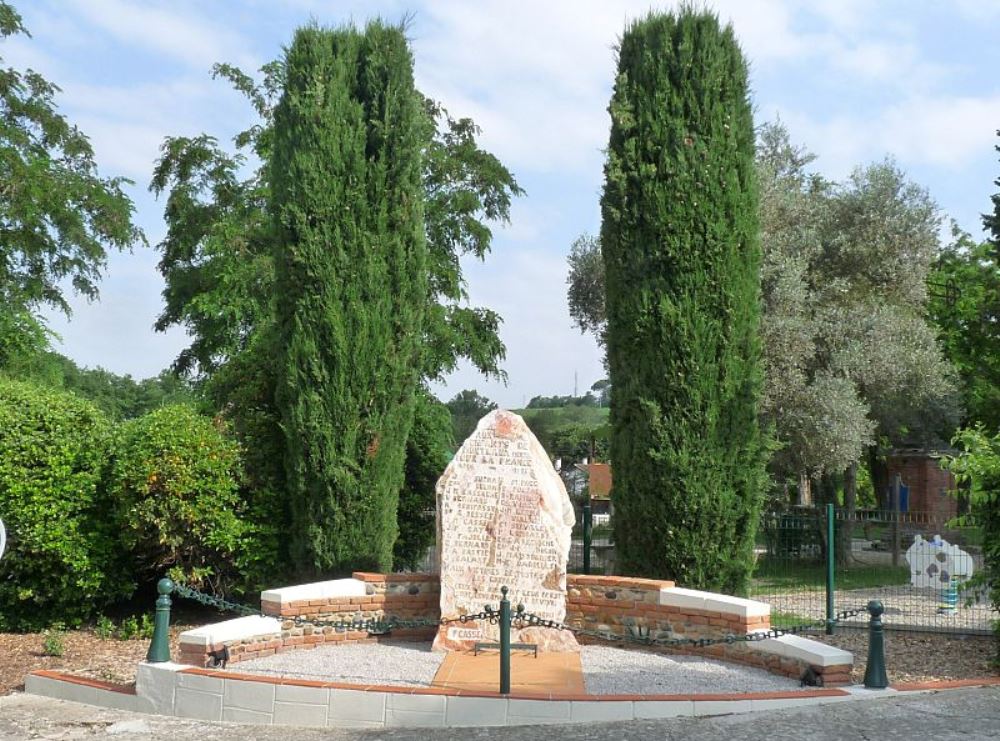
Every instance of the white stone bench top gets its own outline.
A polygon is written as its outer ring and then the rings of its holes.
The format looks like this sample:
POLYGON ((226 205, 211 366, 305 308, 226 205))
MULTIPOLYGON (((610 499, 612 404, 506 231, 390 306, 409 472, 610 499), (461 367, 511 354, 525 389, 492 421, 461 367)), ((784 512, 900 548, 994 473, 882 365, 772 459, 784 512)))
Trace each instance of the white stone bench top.
POLYGON ((186 631, 180 634, 180 643, 202 647, 261 636, 278 637, 281 632, 281 621, 275 618, 259 616, 246 616, 217 623, 186 631))
POLYGON ((340 579, 285 587, 263 591, 261 595, 261 602, 287 603, 295 601, 329 599, 329 598, 366 596, 366 585, 363 581, 352 578, 340 579))
POLYGON ((757 642, 752 642, 747 644, 751 649, 767 653, 776 654, 783 657, 803 661, 812 665, 824 667, 839 665, 853 665, 853 653, 810 639, 795 635, 785 635, 777 638, 772 638, 757 642))
POLYGON ((743 618, 766 616, 770 616, 770 605, 759 601, 708 592, 677 587, 665 587, 660 590, 659 604, 684 609, 684 608, 718 612, 743 618))

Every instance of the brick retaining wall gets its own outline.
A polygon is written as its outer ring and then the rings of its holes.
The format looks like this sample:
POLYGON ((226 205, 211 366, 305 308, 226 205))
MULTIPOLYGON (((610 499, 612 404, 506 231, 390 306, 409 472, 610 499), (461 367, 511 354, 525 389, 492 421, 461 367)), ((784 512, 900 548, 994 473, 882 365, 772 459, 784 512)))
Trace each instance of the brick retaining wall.
MULTIPOLYGON (((674 582, 618 576, 571 575, 567 577, 566 623, 575 627, 599 630, 622 636, 621 647, 710 656, 722 660, 761 668, 777 674, 799 679, 810 665, 826 687, 849 684, 853 658, 850 654, 807 639, 790 636, 775 639, 679 649, 639 646, 623 640, 631 626, 655 637, 718 638, 730 635, 743 636, 770 628, 770 608, 766 603, 675 587, 674 582)), ((344 620, 383 618, 439 620, 439 575, 429 574, 383 574, 355 572, 352 578, 262 592, 262 611, 275 621, 247 624, 243 635, 213 634, 211 626, 181 635, 181 663, 204 667, 211 663, 210 652, 229 647, 230 663, 328 643, 377 642, 383 638, 363 632, 337 632, 333 627, 310 624, 309 619, 344 620)), ((434 627, 392 630, 391 639, 431 640, 436 632, 434 627)), ((602 642, 580 636, 580 643, 602 642)))

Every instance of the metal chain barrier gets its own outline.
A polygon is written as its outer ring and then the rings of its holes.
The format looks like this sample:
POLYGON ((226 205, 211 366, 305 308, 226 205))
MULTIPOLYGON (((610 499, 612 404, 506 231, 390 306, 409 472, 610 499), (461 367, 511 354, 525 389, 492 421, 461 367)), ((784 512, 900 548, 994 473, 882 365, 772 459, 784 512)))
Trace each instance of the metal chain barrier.
MULTIPOLYGON (((610 631, 579 628, 556 621, 544 619, 532 613, 522 613, 515 616, 515 620, 521 620, 513 627, 542 627, 572 632, 574 635, 616 642, 630 642, 650 646, 659 646, 676 648, 685 647, 703 648, 709 646, 723 644, 730 645, 742 642, 756 642, 788 635, 793 635, 820 630, 828 626, 828 621, 822 620, 781 628, 772 628, 743 635, 731 634, 718 638, 693 638, 662 636, 652 637, 650 628, 639 626, 634 620, 625 624, 627 634, 620 634, 610 631)), ((833 622, 836 623, 860 615, 869 613, 866 606, 837 613, 833 622)))
MULTIPOLYGON (((510 630, 535 627, 569 631, 577 636, 619 643, 623 642, 670 648, 702 648, 723 644, 748 643, 824 629, 844 620, 867 613, 871 615, 869 626, 869 653, 864 684, 870 688, 883 688, 889 685, 885 669, 883 629, 880 617, 885 608, 877 601, 869 602, 867 606, 839 612, 833 618, 781 628, 771 628, 746 634, 730 634, 717 638, 691 638, 662 635, 652 636, 652 627, 639 625, 634 618, 623 624, 627 633, 618 634, 608 630, 591 630, 544 618, 526 611, 522 603, 513 608, 507 598, 507 587, 502 587, 499 611, 488 605, 479 613, 462 615, 455 618, 423 619, 404 619, 389 617, 347 620, 335 620, 294 616, 267 616, 261 610, 176 584, 168 579, 161 579, 157 586, 160 596, 157 601, 154 634, 146 660, 153 662, 170 661, 168 638, 170 602, 169 595, 173 593, 205 605, 247 616, 277 617, 301 625, 330 627, 339 632, 366 632, 370 635, 388 635, 395 628, 436 627, 453 623, 486 622, 500 627, 500 694, 510 694, 510 630)), ((222 658, 223 662, 229 657, 227 652, 222 658)))
MULTIPOLYGON (((547 619, 526 611, 524 605, 519 604, 512 610, 511 625, 516 628, 539 627, 567 631, 579 636, 615 642, 625 641, 649 646, 701 648, 721 644, 730 645, 741 642, 755 642, 787 635, 796 635, 825 628, 828 623, 822 620, 781 628, 772 628, 743 635, 731 634, 717 638, 692 638, 665 636, 651 636, 651 628, 638 625, 634 620, 625 624, 626 634, 619 634, 611 631, 586 629, 547 619)), ((246 616, 272 617, 297 624, 318 627, 331 627, 338 632, 366 632, 377 635, 390 633, 393 629, 433 627, 454 623, 487 622, 496 626, 500 621, 500 612, 486 605, 480 613, 462 615, 455 618, 425 619, 405 619, 390 617, 359 619, 350 620, 267 615, 258 609, 201 592, 175 583, 172 591, 177 595, 208 606, 246 616)), ((867 606, 836 613, 834 623, 868 613, 867 606)))

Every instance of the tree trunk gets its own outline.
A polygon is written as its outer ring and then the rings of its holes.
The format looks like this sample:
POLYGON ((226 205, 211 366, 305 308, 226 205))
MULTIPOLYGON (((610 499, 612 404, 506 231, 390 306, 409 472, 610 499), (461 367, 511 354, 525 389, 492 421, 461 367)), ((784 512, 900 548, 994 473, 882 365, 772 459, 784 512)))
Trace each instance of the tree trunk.
POLYGON ((837 521, 837 542, 836 561, 839 566, 848 566, 851 556, 851 548, 857 497, 857 462, 853 462, 845 471, 845 479, 843 517, 837 521))

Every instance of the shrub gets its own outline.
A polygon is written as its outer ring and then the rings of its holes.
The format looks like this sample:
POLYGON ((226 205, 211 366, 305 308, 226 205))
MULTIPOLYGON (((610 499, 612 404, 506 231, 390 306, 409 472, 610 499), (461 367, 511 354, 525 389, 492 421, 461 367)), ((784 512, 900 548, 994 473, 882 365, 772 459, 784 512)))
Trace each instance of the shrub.
POLYGON ((108 513, 109 507, 99 485, 111 429, 103 414, 93 405, 69 393, 0 378, 0 512, 9 534, 8 547, 0 563, 0 629, 35 630, 57 620, 75 625, 90 617, 94 611, 129 592, 129 585, 122 572, 120 550, 108 513))
POLYGON ((110 468, 109 489, 114 498, 122 541, 130 555, 135 575, 151 581, 168 573, 175 581, 223 592, 237 573, 235 565, 247 528, 240 516, 241 504, 238 492, 240 470, 238 445, 210 420, 184 404, 164 407, 121 426, 110 468))
POLYGON ((95 635, 102 640, 110 639, 115 633, 115 624, 109 617, 102 615, 98 617, 94 630, 95 635))
POLYGON ((49 629, 44 632, 43 649, 44 655, 55 657, 62 657, 65 652, 65 626, 61 623, 55 623, 49 629))
MULTIPOLYGON (((958 482, 968 484, 972 516, 981 529, 984 569, 975 575, 970 586, 983 586, 987 591, 993 610, 1000 610, 1000 434, 989 436, 980 428, 959 430, 953 442, 965 451, 958 456, 945 459, 942 466, 954 473, 958 482)), ((998 650, 994 661, 1000 666, 1000 619, 994 622, 998 650)), ((959 524, 969 524, 960 518, 959 524)))

